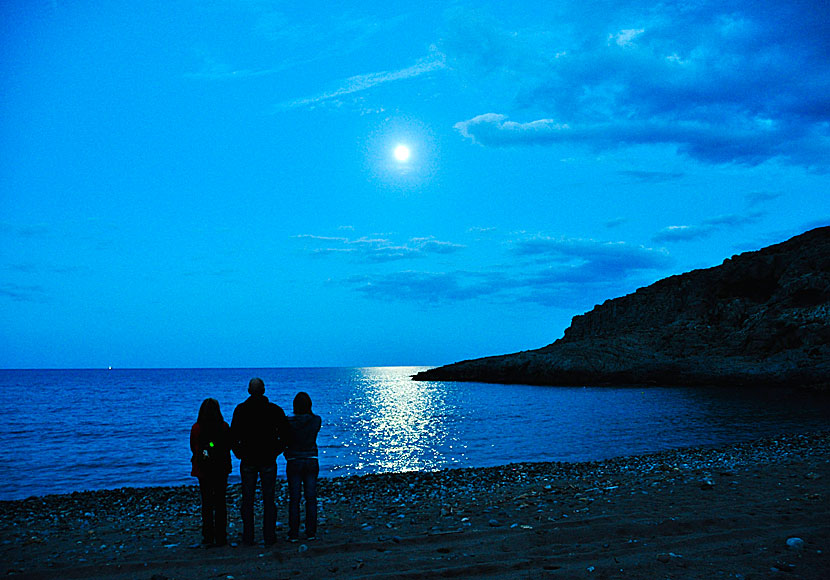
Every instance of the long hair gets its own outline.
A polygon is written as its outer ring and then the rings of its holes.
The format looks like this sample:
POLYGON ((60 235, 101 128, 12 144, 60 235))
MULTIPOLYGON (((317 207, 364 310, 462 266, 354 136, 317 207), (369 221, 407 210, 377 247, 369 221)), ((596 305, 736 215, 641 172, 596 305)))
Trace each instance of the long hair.
POLYGON ((312 411, 312 402, 310 396, 305 392, 298 392, 293 401, 293 408, 295 414, 310 414, 312 411))
POLYGON ((202 403, 200 407, 197 422, 204 427, 208 428, 220 426, 224 421, 218 401, 213 398, 207 398, 202 403))

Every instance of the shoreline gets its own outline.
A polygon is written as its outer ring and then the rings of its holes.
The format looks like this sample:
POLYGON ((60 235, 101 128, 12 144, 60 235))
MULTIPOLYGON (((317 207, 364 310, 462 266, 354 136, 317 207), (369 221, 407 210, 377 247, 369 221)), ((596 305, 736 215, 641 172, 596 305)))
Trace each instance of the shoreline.
MULTIPOLYGON (((351 480, 356 478, 439 473, 471 470, 475 471, 497 469, 517 465, 544 465, 559 466, 572 465, 576 466, 638 459, 666 454, 721 448, 735 448, 756 442, 812 435, 824 433, 824 430, 795 430, 757 437, 744 437, 734 441, 701 443, 640 452, 627 455, 611 456, 594 459, 553 461, 554 460, 530 461, 509 461, 492 465, 463 467, 454 465, 428 471, 415 470, 399 472, 365 472, 336 475, 321 471, 318 477, 318 481, 351 480)), ((137 493, 150 492, 148 493, 194 488, 198 494, 198 484, 195 477, 189 476, 186 483, 174 483, 159 485, 123 485, 118 487, 94 489, 74 489, 65 491, 44 493, 9 499, 0 498, 0 511, 7 504, 76 496, 84 494, 95 495, 119 494, 124 492, 137 493)), ((228 490, 240 486, 239 467, 238 458, 232 456, 233 469, 229 477, 228 490)), ((277 491, 286 486, 285 467, 284 459, 278 458, 277 491)), ((830 436, 830 419, 828 419, 828 436, 830 436)))
MULTIPOLYGON (((570 577, 695 578, 724 572, 729 577, 767 577, 774 568, 793 578, 821 578, 830 560, 830 431, 777 436, 735 444, 685 448, 581 463, 515 463, 502 466, 320 478, 320 540, 298 544, 279 542, 273 547, 190 548, 200 540, 198 486, 123 488, 0 501, 0 553, 8 576, 22 578, 221 578, 296 577, 424 577, 453 575, 487 577, 570 577), (804 540, 797 550, 786 545, 791 536, 804 540)), ((238 484, 231 484, 228 492, 229 540, 235 545, 240 529, 238 484)), ((278 480, 278 539, 285 535, 287 500, 285 480, 278 480)))
MULTIPOLYGON (((358 480, 365 478, 378 478, 419 475, 427 476, 434 474, 474 471, 502 470, 506 468, 521 466, 575 467, 588 466, 604 463, 635 462, 668 454, 689 453, 702 453, 723 448, 738 451, 743 447, 774 441, 787 440, 799 437, 830 436, 830 429, 823 431, 786 432, 762 437, 741 439, 737 441, 696 444, 639 453, 578 461, 515 461, 486 466, 459 467, 454 466, 428 471, 417 470, 397 472, 368 472, 343 475, 330 475, 321 471, 317 481, 358 480)), ((94 496, 121 495, 125 493, 160 493, 193 489, 198 495, 198 484, 195 477, 188 478, 192 483, 161 485, 126 485, 113 488, 91 489, 83 489, 29 496, 15 499, 0 499, 0 510, 7 504, 26 502, 51 500, 89 495, 94 496)), ((278 459, 277 492, 283 491, 287 494, 284 460, 278 459)), ((229 493, 239 487, 238 460, 233 456, 234 468, 229 477, 236 479, 228 483, 229 493)))

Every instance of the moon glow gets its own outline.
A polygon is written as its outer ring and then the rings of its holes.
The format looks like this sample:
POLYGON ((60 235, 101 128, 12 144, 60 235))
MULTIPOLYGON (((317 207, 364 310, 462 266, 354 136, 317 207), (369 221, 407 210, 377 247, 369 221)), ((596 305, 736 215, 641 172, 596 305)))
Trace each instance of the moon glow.
POLYGON ((394 155, 396 159, 400 162, 404 162, 408 161, 411 155, 410 149, 406 145, 400 144, 395 147, 394 151, 394 155))

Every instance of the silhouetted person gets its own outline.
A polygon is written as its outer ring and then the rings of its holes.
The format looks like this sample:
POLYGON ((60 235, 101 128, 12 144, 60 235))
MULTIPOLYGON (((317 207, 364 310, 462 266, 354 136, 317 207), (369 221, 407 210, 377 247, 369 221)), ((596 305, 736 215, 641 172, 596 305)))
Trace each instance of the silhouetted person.
POLYGON ((192 427, 190 435, 190 447, 193 454, 191 475, 198 477, 201 499, 202 531, 202 544, 221 546, 227 544, 226 526, 227 520, 226 493, 228 476, 231 471, 230 449, 231 445, 230 428, 223 418, 218 401, 208 397, 200 406, 197 421, 192 427))
POLYGON ((312 400, 306 392, 300 392, 294 397, 293 406, 294 414, 288 417, 291 433, 288 446, 284 452, 287 462, 287 476, 289 492, 289 541, 297 541, 299 534, 300 496, 303 492, 305 499, 305 532, 308 539, 315 539, 317 530, 317 478, 319 473, 318 452, 316 439, 321 427, 321 417, 312 413, 312 400))
POLYGON ((258 378, 254 378, 249 382, 248 391, 251 396, 234 410, 231 428, 233 453, 241 460, 242 499, 241 512, 243 524, 242 540, 245 545, 252 545, 254 541, 253 521, 254 517, 254 501, 257 479, 260 479, 264 507, 263 526, 263 541, 269 545, 276 542, 276 515, 275 492, 277 468, 276 459, 284 450, 289 428, 283 410, 277 405, 270 402, 264 394, 265 390, 264 382, 258 378))

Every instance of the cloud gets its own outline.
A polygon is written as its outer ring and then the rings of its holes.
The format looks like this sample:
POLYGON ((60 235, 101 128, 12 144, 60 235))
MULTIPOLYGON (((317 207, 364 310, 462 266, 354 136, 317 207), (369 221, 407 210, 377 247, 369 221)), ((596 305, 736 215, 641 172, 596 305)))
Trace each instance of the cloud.
POLYGON ((522 257, 532 257, 560 267, 548 269, 543 278, 549 281, 554 280, 558 282, 582 282, 594 280, 623 280, 633 272, 645 270, 662 270, 672 266, 673 260, 664 249, 654 249, 622 242, 606 242, 586 239, 559 237, 535 236, 514 242, 513 254, 522 257))
POLYGON ((808 142, 808 136, 786 135, 780 129, 760 121, 750 121, 745 124, 733 122, 729 125, 709 123, 699 120, 673 121, 660 119, 634 120, 618 120, 606 122, 568 124, 551 119, 543 119, 522 123, 509 120, 506 115, 487 113, 455 124, 454 128, 464 137, 485 146, 580 144, 595 149, 612 149, 628 145, 666 144, 675 146, 679 152, 709 163, 733 163, 755 165, 776 157, 785 158, 795 162, 799 160, 810 166, 825 165, 824 153, 830 157, 830 137, 816 136, 817 141, 808 142))
POLYGON ((556 237, 538 235, 514 242, 514 253, 521 256, 537 256, 541 255, 566 259, 577 258, 589 261, 623 260, 627 262, 635 262, 643 267, 661 267, 665 265, 666 252, 622 242, 612 242, 578 238, 556 237))
POLYGON ((305 251, 315 255, 338 254, 349 254, 356 260, 366 262, 386 262, 424 257, 431 254, 452 254, 464 248, 461 244, 438 240, 433 237, 426 237, 412 238, 402 243, 396 242, 384 237, 363 237, 352 239, 345 237, 335 237, 304 234, 294 238, 308 241, 305 251))
POLYGON ((425 253, 450 254, 453 253, 465 247, 463 245, 437 240, 433 238, 411 238, 410 243, 414 244, 416 248, 425 253))
POLYGON ((724 229, 739 227, 757 222, 765 215, 761 212, 754 211, 744 215, 733 214, 718 216, 704 220, 699 225, 678 225, 668 226, 653 236, 651 240, 657 243, 691 241, 706 238, 724 229))
MULTIPOLYGON (((830 58, 830 5, 826 3, 775 1, 760 3, 745 1, 716 2, 705 0, 693 4, 609 5, 588 15, 578 3, 564 4, 556 18, 510 35, 510 54, 521 54, 525 59, 502 58, 498 64, 524 79, 518 91, 508 88, 501 92, 501 103, 454 125, 463 136, 485 146, 536 145, 580 145, 601 151, 630 145, 657 144, 672 146, 679 153, 705 163, 756 165, 773 159, 825 172, 830 166, 830 58), (510 119, 519 110, 525 118, 510 119)), ((506 38, 509 34, 495 21, 478 22, 496 29, 479 33, 479 38, 506 38)), ((473 49, 486 51, 487 43, 467 43, 473 49)), ((448 58, 455 59, 450 51, 459 43, 447 41, 448 58)), ((466 58, 458 61, 474 67, 476 59, 466 58)), ((489 72, 485 65, 479 65, 482 75, 489 72)), ((469 28, 462 28, 456 34, 469 34, 469 28)))
POLYGON ((408 67, 394 71, 386 71, 363 74, 351 77, 342 82, 340 87, 331 91, 278 104, 275 108, 276 112, 312 106, 341 97, 368 90, 379 85, 413 78, 444 69, 446 68, 444 55, 434 49, 427 57, 408 67))
POLYGON ((37 285, 20 285, 12 283, 4 283, 0 285, 0 297, 4 297, 16 302, 44 302, 46 299, 45 289, 41 286, 37 285))
POLYGON ((380 19, 377 15, 355 16, 344 10, 330 11, 326 14, 312 11, 281 10, 277 2, 209 2, 196 9, 210 12, 213 18, 217 12, 222 12, 237 25, 247 27, 245 34, 261 48, 255 53, 241 54, 236 37, 231 34, 229 43, 223 46, 221 42, 214 42, 208 47, 201 45, 192 49, 198 59, 196 72, 185 73, 185 78, 207 81, 228 81, 269 77, 291 69, 306 69, 314 63, 334 57, 341 58, 365 47, 381 33, 392 34, 407 24, 406 16, 398 15, 380 19), (229 60, 234 61, 245 60, 245 66, 227 64, 229 60))
POLYGON ((183 74, 185 78, 197 80, 224 81, 272 76, 285 70, 287 66, 283 67, 264 69, 232 69, 225 65, 210 61, 205 61, 200 71, 183 74))
POLYGON ((634 179, 640 182, 647 183, 658 183, 676 180, 682 178, 685 174, 682 172, 647 171, 646 171, 629 170, 625 171, 619 171, 620 174, 634 179))
POLYGON ((622 47, 633 46, 636 38, 642 34, 646 30, 641 28, 642 29, 624 29, 615 34, 609 34, 609 41, 613 41, 618 46, 622 47))
POLYGON ((714 228, 694 225, 673 225, 665 228, 653 236, 652 241, 660 243, 667 242, 690 241, 707 237, 714 233, 714 228))
POLYGON ((582 239, 535 236, 514 243, 513 260, 506 264, 476 271, 459 269, 447 272, 414 271, 410 270, 388 273, 375 273, 348 278, 344 283, 370 299, 407 301, 430 304, 436 304, 486 298, 502 302, 528 302, 570 309, 588 308, 592 303, 632 290, 643 282, 652 282, 649 272, 665 270, 675 263, 667 252, 618 242, 602 242, 582 239), (515 256, 531 259, 530 263, 515 260, 515 256))
POLYGON ((730 214, 718 216, 704 220, 702 223, 703 226, 709 226, 717 228, 722 226, 727 227, 741 226, 755 223, 763 217, 764 213, 756 211, 745 214, 730 214))
POLYGON ((590 280, 585 276, 574 278, 561 272, 547 271, 541 269, 527 270, 508 267, 481 272, 458 270, 449 272, 403 271, 356 276, 347 279, 342 283, 369 299, 387 302, 396 301, 435 305, 486 299, 496 303, 533 303, 553 307, 572 309, 588 308, 592 303, 620 293, 614 281, 602 277, 590 280))
POLYGON ((641 283, 652 281, 652 272, 666 270, 675 262, 666 251, 624 243, 539 235, 525 237, 500 246, 499 255, 482 254, 476 251, 466 255, 462 267, 443 271, 409 269, 396 271, 373 268, 381 263, 404 259, 424 257, 428 254, 453 254, 465 246, 443 242, 432 237, 411 238, 404 244, 398 244, 385 237, 357 238, 304 235, 295 237, 309 243, 305 250, 311 254, 341 254, 369 266, 368 271, 335 282, 346 286, 371 299, 408 301, 426 304, 439 304, 485 298, 498 302, 530 302, 569 308, 581 308, 593 299, 602 299, 631 290, 641 283))
POLYGON ((610 229, 618 227, 626 223, 628 219, 623 217, 619 217, 605 222, 605 227, 610 229))
POLYGON ((746 194, 746 201, 748 206, 752 207, 764 204, 769 201, 777 199, 782 195, 781 193, 767 192, 759 191, 761 192, 753 192, 746 194))
POLYGON ((21 238, 42 238, 51 236, 54 232, 52 226, 45 224, 18 224, 7 222, 0 222, 0 234, 9 234, 21 238))
POLYGON ((498 293, 501 289, 500 285, 493 274, 481 274, 460 271, 447 273, 420 272, 414 271, 402 271, 381 275, 352 277, 345 283, 370 299, 409 301, 423 303, 433 303, 454 302, 480 298, 498 293))

